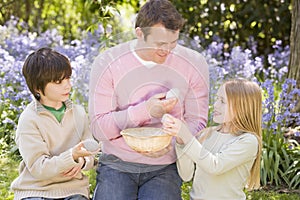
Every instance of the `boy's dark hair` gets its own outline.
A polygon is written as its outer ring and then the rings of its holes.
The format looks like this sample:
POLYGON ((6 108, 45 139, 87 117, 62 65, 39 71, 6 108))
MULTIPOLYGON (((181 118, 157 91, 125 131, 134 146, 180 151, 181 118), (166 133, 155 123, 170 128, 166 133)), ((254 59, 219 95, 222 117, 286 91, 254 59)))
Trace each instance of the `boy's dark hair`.
POLYGON ((166 0, 149 0, 142 6, 138 14, 136 19, 135 28, 140 27, 145 35, 145 39, 150 33, 149 27, 150 28, 156 24, 160 24, 164 25, 164 27, 170 30, 175 31, 179 30, 183 27, 184 21, 184 20, 180 14, 172 4, 170 1, 166 0))
POLYGON ((59 82, 66 78, 71 78, 72 71, 69 59, 65 56, 55 51, 50 48, 41 48, 36 51, 32 53, 27 57, 23 66, 22 72, 25 79, 28 87, 31 92, 37 100, 39 100, 38 89, 44 96, 44 92, 46 85, 50 82, 59 82))

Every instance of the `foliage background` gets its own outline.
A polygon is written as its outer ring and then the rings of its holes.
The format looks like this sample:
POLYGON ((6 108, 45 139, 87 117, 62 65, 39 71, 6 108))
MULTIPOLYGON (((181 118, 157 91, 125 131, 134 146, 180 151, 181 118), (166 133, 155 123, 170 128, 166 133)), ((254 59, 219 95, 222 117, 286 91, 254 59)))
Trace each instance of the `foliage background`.
MULTIPOLYGON (((252 41, 257 41, 257 52, 252 53, 266 56, 273 51, 272 45, 279 39, 285 47, 289 42, 289 37, 291 25, 290 0, 284 0, 257 1, 253 0, 215 0, 211 1, 205 0, 171 0, 186 20, 186 24, 183 31, 191 37, 197 36, 203 39, 201 45, 206 48, 216 37, 221 38, 228 47, 235 45, 241 46, 243 48, 250 48, 252 41)), ((81 31, 101 21, 103 26, 121 24, 113 21, 128 20, 128 13, 135 14, 138 10, 145 0, 119 0, 115 1, 109 0, 25 0, 21 1, 3 0, 0 4, 0 24, 4 24, 12 16, 19 18, 28 25, 28 31, 40 33, 50 29, 56 28, 65 39, 70 39, 79 38, 81 31), (122 12, 125 8, 126 12, 122 12)), ((128 25, 122 26, 114 26, 114 31, 119 31, 128 25)))
MULTIPOLYGON (((187 20, 186 26, 182 32, 180 43, 202 52, 205 56, 210 67, 211 77, 211 94, 210 101, 214 102, 214 93, 223 79, 239 76, 245 77, 259 82, 264 92, 264 110, 263 123, 264 144, 261 173, 261 182, 264 187, 286 188, 299 194, 300 170, 299 127, 299 114, 292 112, 294 104, 294 97, 299 96, 299 89, 295 87, 295 81, 286 79, 289 59, 290 2, 283 0, 262 1, 246 0, 239 0, 212 1, 200 0, 182 1, 172 0, 187 20)), ((19 159, 17 149, 14 142, 14 133, 19 115, 31 98, 21 74, 21 67, 27 55, 32 51, 43 46, 49 46, 69 57, 73 67, 73 82, 74 86, 72 96, 73 100, 86 106, 89 75, 91 63, 100 50, 123 40, 129 39, 135 14, 144 1, 138 1, 120 0, 116 1, 104 0, 25 0, 21 1, 3 0, 0 4, 0 82, 2 86, 0 96, 0 157, 1 163, 11 160, 14 166, 19 159)), ((13 195, 7 191, 7 182, 11 177, 4 176, 0 182, 4 189, 5 198, 13 195)), ((190 186, 186 183, 183 195, 187 195, 190 186)), ((13 178, 17 175, 16 170, 11 170, 13 178)), ((11 168, 6 168, 5 172, 0 174, 5 174, 11 168)))

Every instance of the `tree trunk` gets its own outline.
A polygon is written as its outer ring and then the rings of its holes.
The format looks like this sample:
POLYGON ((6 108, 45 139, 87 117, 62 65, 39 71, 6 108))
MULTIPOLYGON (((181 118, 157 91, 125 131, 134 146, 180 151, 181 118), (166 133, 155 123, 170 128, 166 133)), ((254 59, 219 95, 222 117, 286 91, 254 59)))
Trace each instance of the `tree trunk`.
MULTIPOLYGON (((293 79, 297 81, 297 87, 300 88, 300 0, 293 0, 291 1, 292 7, 292 15, 291 24, 290 45, 290 56, 289 65, 288 78, 293 79)), ((300 112, 300 99, 298 96, 298 102, 296 107, 295 112, 300 112)))
POLYGON ((30 2, 30 0, 25 0, 25 8, 26 6, 25 18, 24 19, 27 24, 29 21, 30 15, 32 10, 32 6, 30 2))

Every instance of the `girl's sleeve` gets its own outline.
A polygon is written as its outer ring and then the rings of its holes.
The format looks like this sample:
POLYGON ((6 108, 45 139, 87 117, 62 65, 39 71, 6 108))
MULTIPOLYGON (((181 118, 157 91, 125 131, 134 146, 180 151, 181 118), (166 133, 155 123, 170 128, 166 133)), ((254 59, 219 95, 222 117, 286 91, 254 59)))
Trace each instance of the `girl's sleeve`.
POLYGON ((183 181, 190 181, 193 177, 195 168, 193 160, 188 157, 190 156, 188 156, 184 153, 183 148, 184 146, 177 143, 176 143, 175 147, 177 158, 176 164, 177 166, 178 172, 183 181))
POLYGON ((225 173, 230 170, 237 166, 249 161, 254 160, 257 154, 258 148, 258 140, 254 135, 246 133, 240 136, 231 143, 227 144, 219 152, 214 154, 209 151, 204 147, 202 145, 198 140, 194 138, 188 143, 187 143, 183 149, 183 152, 201 168, 208 173, 217 175, 225 173))

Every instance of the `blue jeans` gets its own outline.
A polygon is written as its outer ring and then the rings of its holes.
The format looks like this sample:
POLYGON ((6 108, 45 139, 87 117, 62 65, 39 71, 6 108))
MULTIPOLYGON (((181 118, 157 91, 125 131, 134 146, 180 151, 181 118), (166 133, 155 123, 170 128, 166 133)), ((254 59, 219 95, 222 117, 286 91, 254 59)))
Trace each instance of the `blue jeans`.
POLYGON ((24 198, 21 200, 87 200, 87 198, 81 195, 73 195, 68 197, 62 198, 52 198, 36 197, 30 197, 24 198))
POLYGON ((100 165, 97 170, 97 184, 94 193, 93 200, 158 200, 181 200, 181 186, 182 182, 179 176, 177 171, 176 164, 172 164, 160 170, 143 173, 129 173, 116 170, 109 167, 105 165, 100 165))

